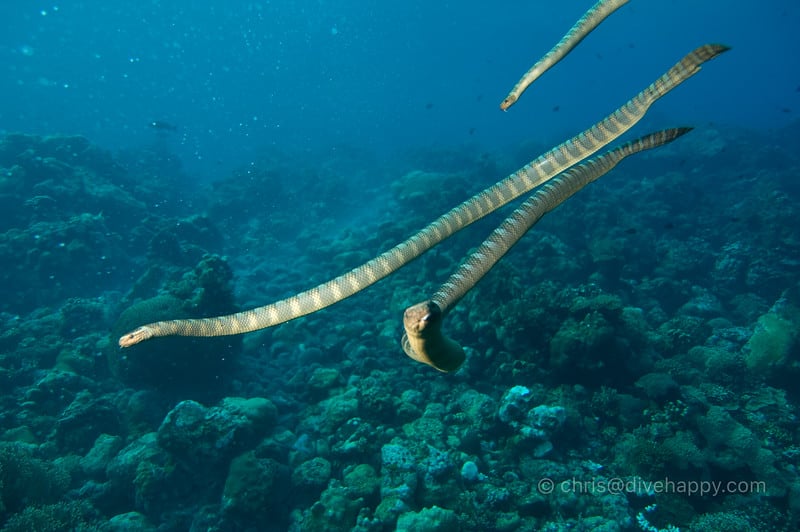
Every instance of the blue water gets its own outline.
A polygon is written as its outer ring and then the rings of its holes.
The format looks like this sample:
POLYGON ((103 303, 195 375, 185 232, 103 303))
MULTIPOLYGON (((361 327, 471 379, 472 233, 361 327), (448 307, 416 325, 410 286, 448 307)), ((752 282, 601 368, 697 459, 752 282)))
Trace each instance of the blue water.
POLYGON ((0 532, 42 530, 291 531, 732 530, 797 530, 800 523, 800 387, 800 35, 800 2, 630 1, 503 112, 498 106, 516 81, 589 8, 590 0, 563 2, 373 2, 0 0, 0 532), (122 350, 117 343, 123 333, 155 320, 225 315, 292 296, 346 272, 399 243, 446 211, 614 111, 697 46, 710 42, 733 47, 656 103, 624 140, 672 126, 696 128, 671 144, 630 158, 543 218, 444 318, 443 330, 466 349, 463 367, 446 375, 407 358, 400 345, 404 309, 430 296, 511 209, 494 212, 385 279, 329 308, 259 332, 214 338, 156 338, 122 350))
POLYGON ((9 131, 80 134, 114 150, 150 142, 149 120, 162 120, 180 127, 171 144, 191 174, 210 178, 251 161, 264 146, 328 149, 343 143, 388 153, 418 145, 472 143, 492 149, 531 139, 552 144, 587 127, 625 101, 691 49, 705 42, 722 42, 736 51, 656 107, 651 120, 663 125, 712 123, 755 128, 777 128, 796 118, 800 107, 798 41, 800 6, 793 2, 631 2, 609 19, 556 70, 546 75, 510 113, 497 113, 497 104, 532 61, 550 48, 585 9, 584 2, 550 3, 511 1, 495 7, 481 2, 401 2, 375 7, 356 2, 117 2, 95 1, 48 3, 8 0, 1 5, 0 67, 4 81, 0 94, 0 128, 9 131))

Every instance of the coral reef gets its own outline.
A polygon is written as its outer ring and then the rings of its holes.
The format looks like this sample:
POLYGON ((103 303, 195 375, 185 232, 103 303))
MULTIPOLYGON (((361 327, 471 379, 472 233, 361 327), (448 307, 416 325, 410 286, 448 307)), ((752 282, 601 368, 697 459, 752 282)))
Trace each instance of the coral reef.
POLYGON ((321 162, 274 153, 208 187, 193 187, 191 205, 180 200, 181 175, 174 162, 149 154, 115 157, 79 137, 0 136, 0 258, 6 266, 0 305, 0 530, 267 530, 376 532, 386 530, 671 530, 795 530, 800 522, 798 395, 798 213, 796 131, 770 137, 763 147, 734 132, 708 130, 688 144, 615 170, 619 186, 591 188, 542 222, 447 316, 446 331, 466 346, 468 360, 460 371, 443 376, 409 364, 400 351, 398 318, 405 307, 430 293, 489 226, 480 224, 366 292, 317 314, 241 338, 163 338, 120 351, 114 340, 120 333, 150 320, 223 314, 304 290, 388 248, 499 174, 494 157, 473 151, 423 150, 389 172, 393 184, 373 179, 356 152, 321 162), (714 179, 716 197, 710 202, 698 179, 714 179), (621 211, 619 204, 636 196, 637 208, 621 211))

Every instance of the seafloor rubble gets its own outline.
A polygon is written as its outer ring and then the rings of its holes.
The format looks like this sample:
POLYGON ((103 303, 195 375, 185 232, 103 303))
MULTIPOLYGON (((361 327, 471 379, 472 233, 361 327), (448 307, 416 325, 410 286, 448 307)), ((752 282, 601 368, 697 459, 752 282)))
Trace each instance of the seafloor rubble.
POLYGON ((501 177, 506 162, 467 148, 414 153, 406 167, 362 166, 367 158, 353 150, 319 157, 268 154, 262 161, 207 187, 199 187, 153 148, 114 157, 83 138, 7 135, 0 140, 0 291, 0 526, 2 530, 623 530, 795 530, 800 520, 798 389, 800 338, 800 191, 799 126, 766 136, 706 129, 663 149, 632 159, 547 217, 448 315, 445 328, 469 350, 465 367, 445 376, 405 358, 398 345, 402 309, 428 296, 499 218, 467 230, 385 281, 334 307, 270 330, 235 338, 154 340, 120 351, 115 338, 134 325, 163 318, 205 316, 270 302, 327 279, 393 245, 468 195, 501 177))

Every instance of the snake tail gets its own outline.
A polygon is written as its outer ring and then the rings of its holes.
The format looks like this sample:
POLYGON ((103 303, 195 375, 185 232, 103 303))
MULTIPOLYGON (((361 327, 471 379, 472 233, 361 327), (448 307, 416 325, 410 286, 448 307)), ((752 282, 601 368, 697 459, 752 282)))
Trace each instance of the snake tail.
POLYGON ((633 154, 669 143, 688 132, 692 128, 676 128, 657 132, 628 143, 572 168, 549 181, 524 202, 467 258, 429 300, 406 308, 403 319, 405 331, 402 341, 402 348, 408 356, 443 372, 449 372, 458 369, 465 359, 464 349, 456 342, 445 336, 441 329, 443 318, 452 308, 505 254, 534 225, 547 213, 551 211, 587 185, 609 172, 623 159, 633 154))
POLYGON ((539 60, 524 74, 501 103, 500 108, 505 111, 514 104, 525 90, 538 78, 563 58, 606 18, 630 0, 599 0, 582 16, 562 38, 558 43, 539 60))

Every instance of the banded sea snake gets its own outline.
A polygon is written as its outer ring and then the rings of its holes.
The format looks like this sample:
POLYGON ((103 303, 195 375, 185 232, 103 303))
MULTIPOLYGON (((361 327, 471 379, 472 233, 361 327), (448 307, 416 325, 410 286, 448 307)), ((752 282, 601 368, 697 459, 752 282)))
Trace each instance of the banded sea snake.
MULTIPOLYGON (((260 307, 224 316, 160 321, 143 325, 119 338, 119 347, 128 347, 155 337, 177 335, 198 337, 234 335, 271 327, 320 310, 355 294, 384 278, 463 228, 576 165, 625 133, 639 121, 654 102, 700 70, 701 65, 729 48, 722 45, 708 44, 693 50, 653 83, 610 115, 583 132, 553 148, 520 169, 452 209, 403 242, 354 269, 315 287, 285 299, 260 307)), ((403 349, 410 357, 445 372, 457 369, 464 360, 464 349, 441 333, 442 317, 497 261, 540 218, 587 184, 603 175, 628 155, 667 143, 687 130, 675 129, 652 134, 618 148, 578 166, 548 183, 515 211, 459 268, 431 299, 408 308, 404 315, 403 349)), ((628 0, 600 0, 579 20, 560 42, 528 71, 509 96, 517 95, 503 109, 511 105, 536 77, 559 61, 605 18, 628 0)))

